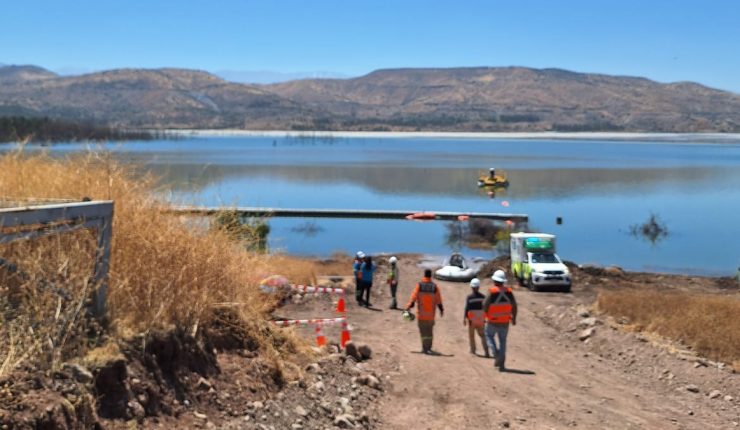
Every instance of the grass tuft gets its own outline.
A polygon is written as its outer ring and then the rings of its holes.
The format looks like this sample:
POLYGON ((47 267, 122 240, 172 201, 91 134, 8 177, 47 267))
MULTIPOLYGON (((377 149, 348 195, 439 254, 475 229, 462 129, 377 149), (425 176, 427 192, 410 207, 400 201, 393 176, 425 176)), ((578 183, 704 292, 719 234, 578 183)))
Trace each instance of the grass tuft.
POLYGON ((681 341, 703 356, 714 360, 732 364, 736 368, 740 370, 740 298, 736 297, 677 292, 656 292, 632 290, 606 291, 600 293, 597 300, 597 306, 599 310, 617 318, 625 317, 637 330, 651 332, 669 338, 681 341))
MULTIPOLYGON (((4 196, 16 199, 109 199, 115 201, 108 298, 110 327, 108 335, 126 337, 152 330, 178 328, 190 332, 213 320, 217 303, 239 303, 234 309, 242 321, 253 323, 254 333, 267 356, 280 357, 280 350, 300 351, 293 337, 277 332, 265 321, 269 311, 275 307, 274 299, 259 292, 259 280, 272 273, 280 273, 297 282, 310 282, 315 276, 315 267, 306 261, 246 251, 243 241, 230 240, 229 233, 221 229, 195 228, 185 220, 162 211, 166 204, 152 197, 157 190, 156 178, 137 171, 134 167, 115 163, 108 154, 93 153, 65 158, 52 158, 47 155, 14 152, 0 156, 0 188, 4 196)), ((70 358, 84 356, 88 349, 96 347, 96 329, 88 326, 80 312, 75 313, 79 303, 89 297, 95 240, 92 232, 80 231, 36 240, 0 245, 0 258, 12 264, 16 271, 0 266, 0 375, 26 362, 51 365, 70 358), (58 289, 68 293, 61 299, 58 289)))

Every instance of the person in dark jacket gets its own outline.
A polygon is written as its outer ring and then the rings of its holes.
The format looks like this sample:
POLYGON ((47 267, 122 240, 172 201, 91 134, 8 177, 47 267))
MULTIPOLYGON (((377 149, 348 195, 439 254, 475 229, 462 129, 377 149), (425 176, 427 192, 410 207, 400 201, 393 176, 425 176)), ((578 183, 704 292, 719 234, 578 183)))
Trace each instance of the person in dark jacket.
POLYGON ((356 288, 355 292, 356 298, 358 305, 363 306, 363 286, 361 274, 361 267, 365 257, 365 254, 361 251, 357 251, 355 259, 353 263, 353 273, 355 281, 356 288))
POLYGON ((397 309, 397 291, 399 279, 399 272, 397 264, 397 258, 393 255, 389 260, 390 267, 389 272, 387 276, 387 282, 390 288, 391 300, 390 309, 394 310, 397 309))
POLYGON ((364 306, 369 307, 371 306, 370 300, 371 290, 373 282, 373 277, 376 267, 372 262, 372 256, 366 255, 360 269, 361 275, 362 291, 363 289, 364 299, 363 297, 364 306))
POLYGON ((486 297, 479 292, 480 280, 475 278, 470 281, 470 286, 472 290, 471 294, 467 296, 464 314, 463 324, 468 326, 469 343, 470 347, 470 353, 476 355, 476 345, 475 334, 479 336, 485 353, 485 357, 490 357, 489 350, 485 336, 484 330, 485 320, 485 315, 483 309, 483 303, 486 297))

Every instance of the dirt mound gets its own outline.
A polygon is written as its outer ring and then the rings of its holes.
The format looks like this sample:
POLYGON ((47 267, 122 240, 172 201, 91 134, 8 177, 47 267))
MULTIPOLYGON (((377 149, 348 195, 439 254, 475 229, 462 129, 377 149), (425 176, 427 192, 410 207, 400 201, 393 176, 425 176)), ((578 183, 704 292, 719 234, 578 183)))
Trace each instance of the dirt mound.
POLYGON ((118 345, 119 354, 89 365, 89 369, 78 364, 68 365, 57 371, 45 372, 34 369, 19 370, 0 382, 0 428, 41 428, 48 429, 112 427, 133 419, 143 423, 150 419, 175 419, 197 409, 198 413, 215 412, 231 413, 240 409, 249 401, 267 396, 285 386, 286 379, 280 362, 260 356, 259 345, 251 333, 260 328, 238 324, 235 316, 223 313, 194 337, 180 331, 155 332, 135 337, 118 345), (234 390, 218 393, 215 388, 217 384, 234 390))
POLYGON ((32 369, 20 369, 0 381, 0 429, 41 429, 94 428, 99 427, 94 398, 86 386, 76 381, 70 370, 56 371, 49 375, 40 374, 32 369))
POLYGON ((510 271, 511 263, 510 257, 506 256, 498 256, 481 267, 478 274, 478 279, 489 278, 492 276, 495 271, 500 269, 506 272, 508 277, 513 279, 513 276, 510 271))

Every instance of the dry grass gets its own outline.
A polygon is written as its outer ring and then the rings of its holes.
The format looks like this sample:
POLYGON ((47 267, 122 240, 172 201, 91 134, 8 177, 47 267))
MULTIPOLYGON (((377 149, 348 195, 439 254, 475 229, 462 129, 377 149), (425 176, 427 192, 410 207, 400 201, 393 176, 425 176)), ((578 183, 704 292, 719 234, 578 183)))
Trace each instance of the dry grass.
POLYGON ((630 323, 638 330, 652 332, 671 339, 678 340, 689 346, 702 355, 711 359, 733 364, 736 369, 740 367, 740 297, 672 292, 650 292, 633 290, 614 292, 600 292, 597 302, 598 309, 615 317, 627 317, 630 323))
MULTIPOLYGON (((110 199, 115 201, 115 209, 109 281, 109 313, 113 333, 121 337, 156 329, 182 328, 189 330, 212 317, 214 303, 237 302, 239 315, 246 321, 257 322, 267 350, 274 341, 271 328, 264 322, 267 311, 274 305, 271 299, 259 293, 258 280, 277 271, 298 282, 309 282, 315 274, 315 266, 283 256, 274 257, 245 251, 243 246, 228 239, 224 233, 212 230, 195 230, 176 217, 162 213, 163 204, 152 197, 156 178, 138 174, 130 167, 117 164, 107 156, 93 154, 55 160, 47 156, 12 153, 0 157, 0 189, 5 197, 30 198, 110 199)), ((72 292, 74 304, 91 288, 87 280, 92 271, 94 243, 90 233, 69 235, 0 247, 0 257, 9 260, 30 277, 25 281, 0 278, 0 287, 25 292, 13 303, 11 295, 0 293, 6 316, 0 331, 0 374, 34 356, 39 357, 65 317, 59 314, 58 295, 35 288, 45 280, 54 279, 57 285, 72 292), (34 328, 47 327, 48 333, 30 332, 34 328)), ((82 353, 79 344, 65 356, 82 353)), ((268 354, 278 355, 280 351, 274 350, 268 354)))

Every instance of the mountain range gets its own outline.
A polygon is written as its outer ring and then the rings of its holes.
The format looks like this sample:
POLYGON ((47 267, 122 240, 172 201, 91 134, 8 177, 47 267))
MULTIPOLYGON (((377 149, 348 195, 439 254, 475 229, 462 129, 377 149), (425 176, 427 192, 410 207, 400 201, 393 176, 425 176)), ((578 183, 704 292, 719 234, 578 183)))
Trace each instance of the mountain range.
POLYGON ((0 115, 44 116, 133 128, 229 128, 271 130, 549 131, 740 132, 740 95, 689 82, 661 83, 644 78, 579 73, 558 69, 535 69, 519 67, 426 69, 395 69, 379 70, 360 77, 343 79, 302 79, 267 85, 234 83, 203 71, 180 69, 120 69, 73 76, 61 76, 37 66, 2 66, 0 70, 0 115))

